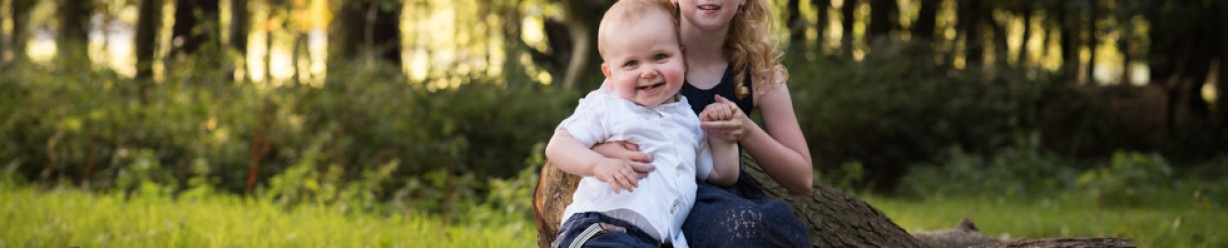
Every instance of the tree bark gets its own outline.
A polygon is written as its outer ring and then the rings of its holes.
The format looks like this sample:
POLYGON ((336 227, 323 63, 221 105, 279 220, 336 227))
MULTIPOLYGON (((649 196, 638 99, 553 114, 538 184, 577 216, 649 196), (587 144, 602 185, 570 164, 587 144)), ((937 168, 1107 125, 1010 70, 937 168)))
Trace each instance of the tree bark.
POLYGON ((402 64, 401 32, 398 23, 400 19, 403 1, 399 1, 393 6, 384 6, 375 0, 367 0, 365 1, 349 1, 341 3, 329 31, 330 39, 330 46, 334 54, 344 61, 360 58, 367 62, 372 62, 379 60, 389 63, 399 68, 402 64))
MULTIPOLYGON (((743 172, 749 174, 765 191, 769 196, 791 202, 795 214, 807 224, 813 247, 923 247, 922 243, 893 222, 880 211, 853 196, 821 183, 815 183, 813 193, 800 197, 789 196, 786 190, 770 178, 747 154, 743 154, 743 172)), ((539 233, 538 241, 539 247, 547 247, 555 239, 564 207, 571 203, 571 197, 580 178, 561 171, 548 161, 542 171, 535 189, 533 202, 535 218, 539 233)))
POLYGON ((912 25, 911 35, 916 38, 924 40, 928 42, 933 40, 936 24, 937 12, 940 2, 939 0, 922 0, 920 4, 917 20, 912 25))
MULTIPOLYGON (((853 196, 833 187, 820 183, 815 183, 812 192, 805 196, 791 196, 785 189, 770 178, 747 153, 742 153, 742 172, 746 173, 771 197, 790 202, 796 215, 806 223, 813 247, 967 247, 971 246, 998 247, 1094 247, 1134 247, 1130 240, 1107 238, 1075 239, 1050 239, 1003 241, 983 236, 969 220, 963 220, 953 229, 910 234, 893 222, 880 211, 853 196)), ((538 183, 534 189, 533 206, 536 225, 538 229, 538 247, 549 247, 556 237, 564 208, 571 202, 580 177, 563 172, 548 161, 542 168, 538 183)))
POLYGON ((568 30, 571 35, 572 53, 562 83, 563 88, 575 88, 585 83, 585 88, 591 88, 600 84, 602 75, 599 71, 601 59, 597 49, 597 36, 599 24, 604 12, 615 2, 608 0, 562 0, 561 4, 563 8, 568 30))
MULTIPOLYGON (((88 36, 90 18, 94 9, 94 1, 90 0, 65 0, 60 3, 59 9, 61 25, 57 45, 58 54, 62 57, 73 54, 79 55, 83 55, 87 54, 89 35, 88 36)), ((88 56, 79 58, 88 59, 88 56)))
POLYGON ((137 63, 136 68, 136 78, 139 80, 147 80, 152 79, 153 72, 154 54, 157 44, 156 39, 158 28, 161 22, 161 9, 163 5, 163 0, 142 0, 139 6, 139 15, 137 23, 134 47, 135 45, 137 63))

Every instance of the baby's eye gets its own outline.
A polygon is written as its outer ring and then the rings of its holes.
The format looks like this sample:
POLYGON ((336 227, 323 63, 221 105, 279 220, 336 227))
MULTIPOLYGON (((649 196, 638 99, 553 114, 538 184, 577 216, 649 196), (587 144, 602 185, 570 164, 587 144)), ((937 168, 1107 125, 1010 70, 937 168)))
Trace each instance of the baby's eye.
POLYGON ((654 56, 654 59, 659 61, 662 60, 666 59, 668 56, 664 54, 658 54, 654 56))
POLYGON ((628 61, 622 66, 625 67, 633 67, 638 65, 638 61, 632 60, 633 61, 628 61))

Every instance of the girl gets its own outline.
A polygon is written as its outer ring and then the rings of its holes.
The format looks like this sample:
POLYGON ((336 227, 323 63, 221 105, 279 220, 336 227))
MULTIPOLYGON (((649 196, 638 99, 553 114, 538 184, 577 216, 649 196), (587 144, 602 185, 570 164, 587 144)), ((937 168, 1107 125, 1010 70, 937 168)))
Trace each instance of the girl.
MULTIPOLYGON (((670 0, 678 9, 681 41, 687 51, 686 61, 689 66, 682 92, 697 113, 711 103, 729 101, 736 103, 742 110, 735 119, 724 121, 705 121, 700 124, 709 135, 734 140, 761 165, 766 173, 796 196, 810 193, 812 185, 812 159, 794 113, 786 81, 788 73, 774 58, 781 53, 770 41, 771 14, 767 0, 670 0), (758 125, 747 117, 755 108, 761 111, 763 126, 758 125)), ((682 229, 690 244, 699 247, 806 247, 810 246, 806 228, 784 201, 768 198, 745 172, 732 188, 726 188, 699 182, 696 202, 682 229)), ((651 161, 650 157, 637 151, 634 144, 613 143, 596 146, 594 150, 608 157, 643 162, 651 161)))

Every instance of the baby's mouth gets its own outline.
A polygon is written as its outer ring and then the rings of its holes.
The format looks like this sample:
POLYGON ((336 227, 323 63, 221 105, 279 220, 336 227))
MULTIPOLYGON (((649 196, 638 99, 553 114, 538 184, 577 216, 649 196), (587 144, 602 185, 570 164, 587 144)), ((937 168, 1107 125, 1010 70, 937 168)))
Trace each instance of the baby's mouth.
POLYGON ((659 88, 664 85, 663 81, 662 83, 656 83, 648 85, 635 87, 638 90, 654 90, 659 88))

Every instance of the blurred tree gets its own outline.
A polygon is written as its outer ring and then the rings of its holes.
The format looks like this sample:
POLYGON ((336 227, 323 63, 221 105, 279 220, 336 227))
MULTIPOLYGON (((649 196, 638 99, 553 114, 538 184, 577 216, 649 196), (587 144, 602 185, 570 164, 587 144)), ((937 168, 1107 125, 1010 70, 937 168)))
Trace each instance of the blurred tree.
POLYGON ((982 15, 981 0, 960 0, 958 6, 958 21, 956 27, 964 41, 964 57, 967 67, 978 66, 983 63, 983 37, 980 32, 980 23, 982 15))
POLYGON ((811 3, 817 11, 816 23, 814 27, 817 35, 815 49, 820 54, 824 52, 824 46, 826 39, 827 28, 830 23, 830 15, 829 11, 831 7, 831 0, 811 0, 811 3))
POLYGON ((1034 8, 1035 2, 1029 1, 1019 1, 1017 7, 1017 14, 1021 16, 1023 24, 1022 37, 1022 41, 1020 44, 1018 55, 1014 64, 1021 68, 1027 68, 1029 61, 1028 56, 1029 50, 1028 41, 1032 35, 1032 16, 1034 13, 1034 8))
POLYGON ((377 59, 400 68, 402 63, 401 54, 401 31, 399 22, 404 1, 400 0, 362 0, 358 1, 337 1, 334 19, 329 31, 330 38, 329 42, 335 54, 343 58, 353 59, 360 58, 368 62, 373 62, 377 59))
POLYGON ((12 28, 10 37, 11 41, 9 42, 13 60, 20 61, 26 59, 26 50, 29 38, 29 15, 35 4, 35 0, 11 0, 10 4, 10 8, 12 20, 12 28))
POLYGON ((1056 27, 1059 31, 1059 47, 1062 60, 1062 65, 1059 73, 1061 75, 1059 82, 1071 82, 1075 80, 1079 66, 1078 47, 1079 44, 1078 39, 1078 16, 1072 13, 1077 13, 1072 10, 1071 3, 1064 1, 1057 0, 1052 2, 1050 10, 1055 15, 1056 27))
MULTIPOLYGON (((136 78, 139 80, 147 80, 152 79, 153 73, 153 66, 155 54, 155 49, 157 45, 156 38, 158 29, 161 25, 161 9, 163 5, 163 0, 142 0, 139 4, 138 20, 136 26, 136 32, 134 44, 137 62, 136 69, 136 78)), ((143 87, 142 92, 146 91, 148 87, 143 87)))
POLYGON ((1099 43, 1098 38, 1099 30, 1097 27, 1098 20, 1100 15, 1099 5, 1096 0, 1086 0, 1088 11, 1086 38, 1088 48, 1090 56, 1088 57, 1086 76, 1086 82, 1094 85, 1096 81, 1095 75, 1097 47, 1099 43))
POLYGON ((1207 80, 1211 63, 1224 47, 1223 26, 1228 24, 1221 22, 1219 15, 1224 15, 1228 9, 1222 1, 1174 0, 1158 0, 1149 2, 1145 13, 1152 26, 1149 30, 1149 38, 1151 42, 1148 58, 1151 79, 1149 83, 1162 85, 1168 92, 1168 101, 1167 126, 1172 133, 1191 123, 1199 123, 1207 118, 1210 110, 1206 100, 1201 97, 1202 86, 1207 80))
POLYGON ((611 0, 560 0, 564 11, 564 17, 571 39, 572 51, 562 85, 565 88, 585 87, 584 89, 599 85, 603 77, 601 73, 597 73, 601 62, 597 47, 597 33, 600 21, 605 12, 615 1, 611 0))
POLYGON ((856 9, 859 4, 857 0, 844 0, 841 7, 841 13, 842 17, 841 21, 842 33, 841 45, 844 56, 852 56, 854 48, 852 44, 854 35, 853 28, 855 21, 856 9))
POLYGON ((188 55, 193 54, 200 49, 202 45, 209 44, 216 48, 220 43, 220 37, 216 36, 217 31, 213 30, 220 22, 219 0, 176 0, 174 16, 174 23, 172 29, 172 44, 171 55, 188 55))
POLYGON ((800 12, 800 8, 801 0, 788 0, 787 7, 787 26, 790 32, 790 42, 788 46, 798 48, 805 47, 803 46, 805 39, 805 30, 806 32, 805 22, 800 12))
POLYGON ((917 20, 913 22, 911 33, 912 37, 920 38, 927 42, 932 41, 936 27, 937 14, 938 8, 941 2, 940 0, 921 0, 917 20))
MULTIPOLYGON (((234 64, 227 63, 226 75, 234 75, 233 71, 237 69, 246 66, 247 62, 246 60, 248 41, 248 34, 251 30, 250 14, 247 0, 230 0, 230 8, 229 10, 231 19, 227 30, 228 34, 228 39, 227 43, 229 48, 236 53, 241 62, 234 64)), ((243 75, 239 75, 240 79, 246 77, 243 75)))
POLYGON ((60 34, 57 40, 58 54, 62 56, 75 53, 78 54, 86 54, 87 44, 89 38, 88 34, 89 22, 94 10, 94 0, 61 0, 58 5, 60 16, 60 34))
POLYGON ((865 39, 866 44, 873 44, 875 39, 888 37, 892 31, 899 29, 899 4, 894 0, 870 0, 871 10, 870 19, 865 39))

